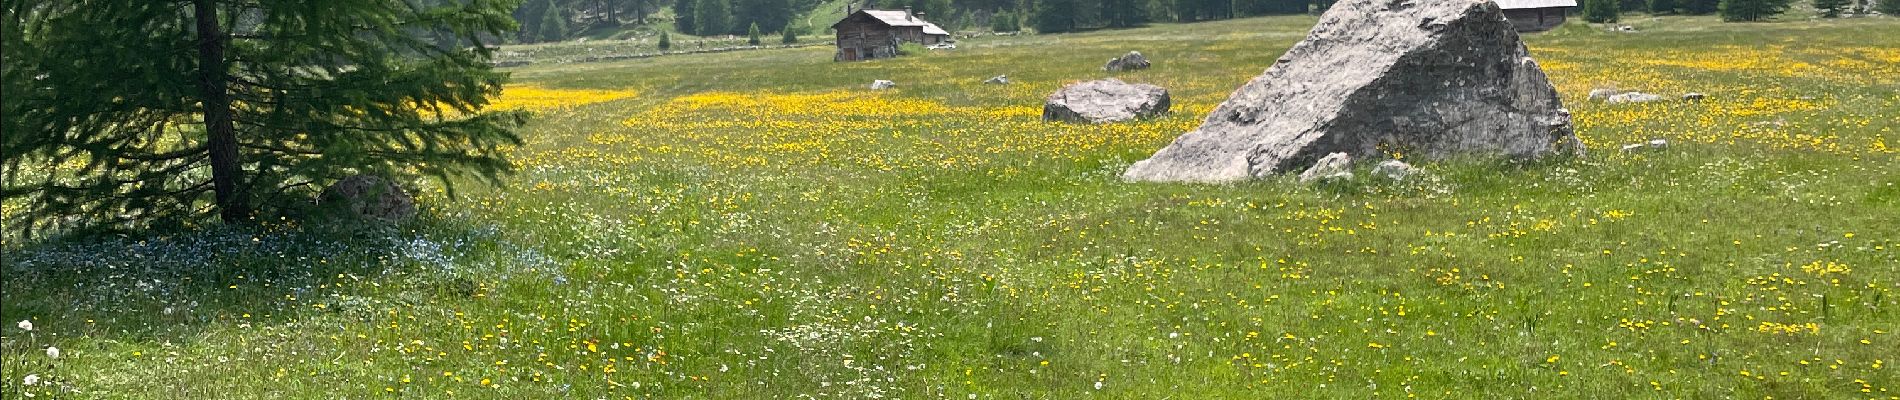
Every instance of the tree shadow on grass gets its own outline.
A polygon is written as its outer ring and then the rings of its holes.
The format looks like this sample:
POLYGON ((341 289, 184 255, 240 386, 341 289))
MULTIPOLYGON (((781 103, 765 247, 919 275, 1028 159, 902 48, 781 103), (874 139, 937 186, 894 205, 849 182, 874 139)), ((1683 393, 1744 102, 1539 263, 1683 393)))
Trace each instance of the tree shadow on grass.
POLYGON ((216 322, 260 325, 285 322, 317 313, 346 312, 361 308, 362 290, 413 290, 422 295, 468 295, 477 285, 466 277, 463 255, 494 248, 500 240, 495 228, 472 228, 429 219, 400 227, 281 226, 216 228, 172 233, 148 232, 140 236, 66 238, 6 248, 0 260, 0 289, 5 290, 0 306, 0 321, 32 320, 41 334, 130 342, 188 342, 216 322))

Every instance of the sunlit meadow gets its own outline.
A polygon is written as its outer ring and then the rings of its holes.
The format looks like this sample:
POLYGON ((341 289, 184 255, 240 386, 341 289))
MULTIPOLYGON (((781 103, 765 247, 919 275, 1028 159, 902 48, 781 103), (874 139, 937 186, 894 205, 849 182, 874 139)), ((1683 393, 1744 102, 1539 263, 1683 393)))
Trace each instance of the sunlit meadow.
POLYGON ((1575 115, 1589 156, 1523 165, 1478 159, 1420 163, 1432 176, 1403 183, 1371 180, 1309 186, 1282 179, 1226 186, 1123 183, 1117 174, 1176 137, 1303 35, 1312 17, 1281 17, 1065 35, 970 39, 954 50, 905 59, 838 64, 825 48, 753 51, 586 64, 537 64, 519 69, 497 106, 537 112, 505 188, 463 187, 458 199, 420 182, 428 213, 407 227, 339 235, 329 228, 280 223, 257 230, 175 232, 5 248, 3 393, 63 398, 1479 398, 1900 398, 1900 81, 1900 18, 1722 24, 1710 18, 1632 18, 1637 33, 1611 33, 1576 25, 1526 38, 1575 115), (1112 126, 1039 122, 1041 98, 1066 82, 1104 77, 1100 62, 1130 49, 1150 55, 1157 67, 1116 77, 1168 87, 1177 105, 1172 116, 1112 126), (1585 101, 1587 91, 1610 87, 1664 94, 1706 93, 1705 101, 1612 105, 1585 101), (1622 152, 1620 145, 1666 139, 1667 149, 1622 152), (895 80, 893 91, 866 90, 872 79, 895 80), (1015 84, 981 84, 1002 73, 1015 84))

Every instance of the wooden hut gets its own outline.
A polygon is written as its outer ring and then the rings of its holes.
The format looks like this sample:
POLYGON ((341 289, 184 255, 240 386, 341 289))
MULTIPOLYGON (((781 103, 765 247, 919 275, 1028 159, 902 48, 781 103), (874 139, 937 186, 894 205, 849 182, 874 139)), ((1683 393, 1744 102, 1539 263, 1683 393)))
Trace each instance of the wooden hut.
POLYGON ((906 8, 902 10, 861 10, 851 13, 831 27, 836 33, 837 54, 833 58, 837 61, 852 61, 896 57, 898 44, 907 42, 930 46, 950 41, 949 33, 906 8))
POLYGON ((1577 6, 1576 0, 1494 0, 1500 7, 1508 20, 1513 23, 1518 32, 1533 32, 1549 30, 1565 22, 1567 10, 1577 6))

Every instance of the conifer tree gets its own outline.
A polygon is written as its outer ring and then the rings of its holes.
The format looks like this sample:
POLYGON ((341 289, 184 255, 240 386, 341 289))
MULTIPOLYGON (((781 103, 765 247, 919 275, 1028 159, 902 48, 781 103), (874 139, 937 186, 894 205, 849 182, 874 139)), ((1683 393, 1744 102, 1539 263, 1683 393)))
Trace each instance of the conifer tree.
POLYGON ((783 30, 782 33, 781 44, 794 44, 798 42, 797 36, 789 26, 783 30))
POLYGON ((1651 14, 1674 14, 1677 10, 1677 4, 1676 0, 1648 0, 1648 9, 1651 14))
POLYGON ((227 223, 239 223, 308 205, 318 189, 349 175, 367 173, 398 177, 432 176, 452 193, 456 175, 496 181, 511 168, 502 148, 522 143, 513 131, 526 115, 485 110, 506 76, 492 70, 492 40, 518 28, 510 14, 518 4, 504 0, 366 0, 326 2, 234 0, 133 1, 39 0, 5 6, 5 52, 0 92, 0 200, 25 206, 6 227, 24 230, 77 225, 130 227, 158 221, 191 222, 214 214, 227 223))
POLYGON ((1618 4, 1616 0, 1584 0, 1583 8, 1583 12, 1585 20, 1592 23, 1610 23, 1617 22, 1619 18, 1618 4))
POLYGON ((1054 33, 1071 31, 1075 29, 1075 15, 1077 11, 1077 0, 1036 0, 1036 11, 1033 23, 1038 33, 1054 33))
POLYGON ((991 17, 991 30, 994 32, 1015 32, 1020 30, 1020 25, 1014 13, 1006 12, 1001 12, 991 17))
POLYGON ((1720 13, 1724 21, 1741 22, 1764 21, 1785 11, 1789 6, 1789 0, 1720 0, 1720 13))
POLYGON ((1679 8, 1683 13, 1693 15, 1705 15, 1715 13, 1720 9, 1719 4, 1720 0, 1678 0, 1679 8))
POLYGON ((563 40, 565 38, 567 26, 567 20, 564 14, 564 9, 557 4, 552 0, 545 0, 546 6, 540 22, 538 26, 540 30, 539 39, 544 42, 554 42, 563 40))
POLYGON ((757 46, 761 44, 761 34, 758 23, 754 22, 750 26, 748 30, 748 45, 757 46))
POLYGON ((696 0, 676 0, 673 7, 675 14, 675 18, 674 22, 675 30, 687 34, 696 34, 699 32, 695 23, 696 13, 695 9, 697 4, 696 0))
POLYGON ((694 11, 694 17, 698 35, 705 36, 723 35, 732 33, 732 27, 730 26, 731 12, 729 0, 697 0, 694 11))
POLYGON ((1839 18, 1850 5, 1849 0, 1813 0, 1812 5, 1820 14, 1824 18, 1839 18))
POLYGON ((663 31, 660 34, 658 41, 658 46, 659 50, 664 51, 670 50, 672 43, 670 39, 670 33, 663 31))
POLYGON ((547 3, 542 1, 525 1, 522 5, 514 10, 512 14, 513 18, 518 21, 520 28, 515 37, 520 42, 539 42, 540 29, 539 24, 545 11, 547 3))
POLYGON ((1139 0, 1103 0, 1101 4, 1100 15, 1104 23, 1110 27, 1121 28, 1139 26, 1148 23, 1147 10, 1139 0))
POLYGON ((1900 0, 1878 0, 1878 4, 1874 7, 1876 11, 1889 16, 1900 16, 1900 0))

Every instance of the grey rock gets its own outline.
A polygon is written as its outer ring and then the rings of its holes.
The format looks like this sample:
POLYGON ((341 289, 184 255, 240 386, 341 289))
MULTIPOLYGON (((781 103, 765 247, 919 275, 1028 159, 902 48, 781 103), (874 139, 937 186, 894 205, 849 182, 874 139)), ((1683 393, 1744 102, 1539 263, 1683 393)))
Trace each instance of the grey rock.
POLYGON ((893 81, 885 80, 875 80, 869 87, 873 90, 881 90, 893 88, 895 87, 895 83, 893 81))
POLYGON ((1010 83, 1010 82, 1006 75, 999 75, 984 81, 983 83, 988 84, 1006 84, 1010 83))
POLYGON ((389 180, 373 175, 353 175, 340 180, 323 190, 319 197, 319 207, 338 212, 346 217, 358 220, 391 223, 405 222, 415 216, 417 209, 413 198, 401 188, 389 180))
POLYGON ((1212 112, 1198 129, 1184 134, 1149 158, 1133 164, 1122 176, 1129 181, 1228 182, 1305 169, 1332 152, 1369 159, 1395 147, 1426 161, 1462 154, 1479 154, 1521 159, 1582 152, 1582 145, 1572 131, 1570 115, 1540 67, 1530 56, 1514 28, 1491 0, 1398 1, 1382 0, 1343 0, 1333 5, 1306 39, 1293 47, 1262 74, 1243 86, 1212 112))
POLYGON ((1705 94, 1697 92, 1691 92, 1682 95, 1681 98, 1683 100, 1692 101, 1696 101, 1703 100, 1707 97, 1705 94))
POLYGON ((1614 104, 1642 103, 1660 101, 1664 100, 1664 96, 1639 92, 1630 92, 1611 96, 1607 99, 1607 103, 1614 104))
POLYGON ((1344 152, 1330 154, 1322 158, 1312 166, 1299 175, 1299 182, 1308 183, 1324 180, 1348 180, 1352 178, 1353 174, 1350 169, 1352 160, 1351 156, 1344 152))
POLYGON ((1664 139, 1654 139, 1639 143, 1632 143, 1621 146, 1620 151, 1624 153, 1633 153, 1643 151, 1652 151, 1665 149, 1669 147, 1669 142, 1664 139))
POLYGON ((1600 101, 1607 100, 1609 97, 1624 93, 1624 92, 1616 89, 1602 88, 1591 90, 1588 95, 1588 99, 1594 101, 1600 101))
POLYGON ((1374 175, 1388 179, 1401 181, 1424 172, 1417 168, 1401 161, 1395 160, 1387 160, 1376 165, 1373 170, 1374 175))
POLYGON ((1122 56, 1111 59, 1106 63, 1103 69, 1107 71, 1114 72, 1146 69, 1151 66, 1151 62, 1138 51, 1132 51, 1122 56))
POLYGON ((1155 116, 1168 112, 1171 107, 1171 99, 1168 91, 1158 86, 1145 84, 1129 84, 1114 78, 1073 84, 1062 88, 1047 98, 1043 110, 1043 120, 1051 121, 1086 122, 1093 123, 1116 122, 1155 116))

